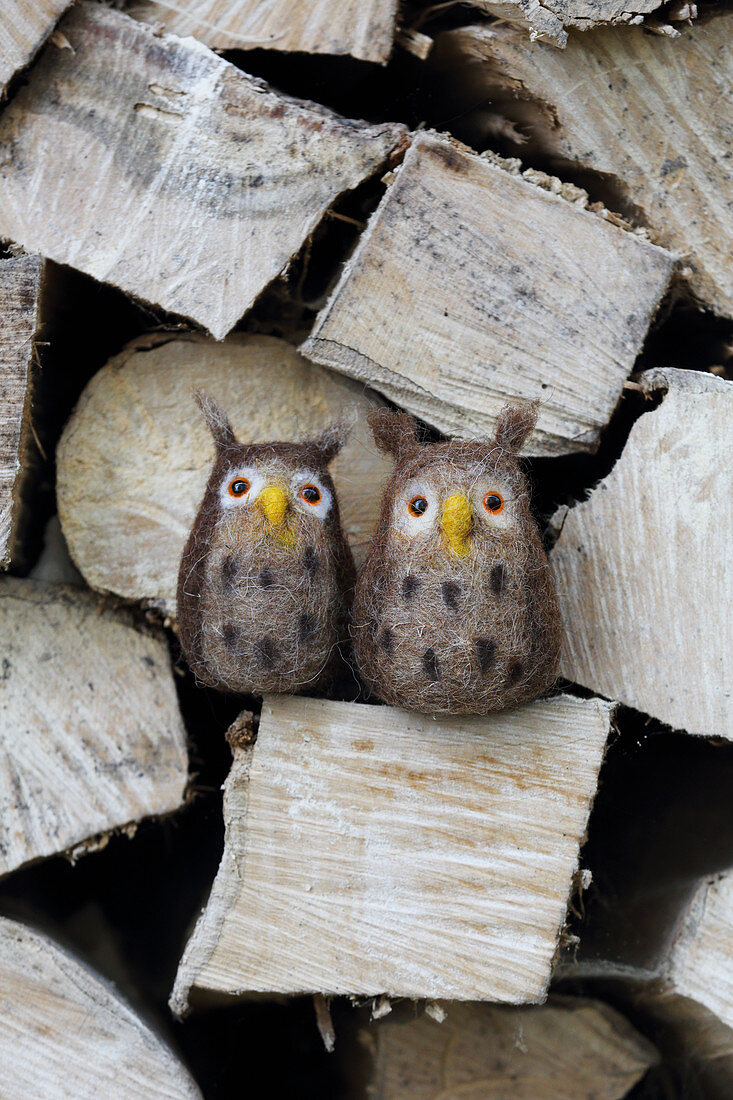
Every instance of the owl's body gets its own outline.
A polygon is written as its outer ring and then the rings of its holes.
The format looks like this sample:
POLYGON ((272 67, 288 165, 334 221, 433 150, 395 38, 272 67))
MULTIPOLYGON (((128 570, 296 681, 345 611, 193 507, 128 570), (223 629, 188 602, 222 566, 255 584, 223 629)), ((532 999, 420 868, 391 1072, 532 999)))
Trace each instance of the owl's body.
POLYGON ((235 693, 294 692, 323 686, 342 663, 341 648, 348 636, 347 616, 353 582, 353 562, 341 529, 335 491, 326 467, 344 442, 336 429, 309 443, 238 444, 220 410, 207 398, 201 402, 213 433, 218 452, 206 491, 182 558, 178 591, 180 641, 191 669, 204 684, 235 693))
POLYGON ((534 412, 508 410, 493 442, 452 442, 421 446, 415 442, 415 423, 398 414, 383 414, 374 420, 376 442, 396 455, 395 473, 385 495, 380 523, 371 551, 357 584, 353 615, 354 648, 359 670, 369 689, 389 704, 431 713, 478 714, 526 702, 548 688, 556 678, 562 628, 545 552, 529 508, 526 481, 514 454, 534 423, 534 412))

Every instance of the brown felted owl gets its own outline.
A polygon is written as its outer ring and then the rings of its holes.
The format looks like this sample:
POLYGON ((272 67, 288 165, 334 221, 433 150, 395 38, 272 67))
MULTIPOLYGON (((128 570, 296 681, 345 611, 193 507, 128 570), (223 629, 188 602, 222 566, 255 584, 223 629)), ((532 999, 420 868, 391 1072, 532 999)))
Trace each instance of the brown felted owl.
POLYGON ((317 438, 303 443, 277 442, 244 445, 237 441, 225 414, 211 398, 199 392, 196 397, 213 435, 217 452, 209 481, 182 558, 178 582, 179 634, 185 657, 198 679, 207 685, 235 693, 293 692, 323 686, 340 666, 340 644, 348 639, 347 615, 354 582, 354 565, 341 526, 335 489, 327 468, 345 442, 346 430, 335 424, 317 438))
POLYGON ((377 445, 396 458, 394 473, 386 489, 377 533, 356 586, 352 629, 357 666, 368 688, 389 704, 430 713, 469 714, 491 711, 531 700, 554 683, 559 659, 562 625, 546 556, 529 506, 528 487, 516 454, 536 424, 536 406, 504 408, 493 441, 448 441, 424 445, 417 442, 415 421, 408 415, 378 409, 369 418, 377 445))

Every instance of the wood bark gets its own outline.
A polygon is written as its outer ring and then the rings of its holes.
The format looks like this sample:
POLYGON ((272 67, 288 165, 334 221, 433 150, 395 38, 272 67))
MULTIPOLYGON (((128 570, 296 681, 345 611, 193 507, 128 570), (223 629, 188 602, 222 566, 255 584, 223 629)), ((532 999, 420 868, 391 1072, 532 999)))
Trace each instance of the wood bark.
POLYGON ((187 1071, 149 1027, 100 978, 45 936, 19 923, 0 917, 0 988, 2 992, 2 1027, 0 1031, 0 1064, 2 1068, 2 1093, 4 1100, 26 1100, 30 1097, 121 1100, 200 1100, 201 1093, 187 1071))
POLYGON ((53 28, 57 20, 69 5, 70 0, 4 0, 0 16, 0 98, 14 75, 31 61, 53 28))
POLYGON ((554 996, 547 1005, 517 1008, 470 1003, 446 1005, 447 1018, 439 1023, 426 1014, 405 1023, 389 1018, 362 1032, 362 1041, 374 1056, 366 1092, 383 1100, 430 1100, 459 1096, 468 1100, 537 1100, 543 1096, 555 1100, 576 1100, 580 1096, 601 1100, 621 1100, 659 1059, 654 1047, 633 1029, 623 1016, 600 1001, 554 996))
POLYGON ((162 23, 167 30, 179 35, 192 35, 213 49, 269 49, 317 54, 350 55, 363 60, 385 64, 391 54, 397 10, 396 0, 341 0, 337 5, 328 0, 232 0, 133 0, 127 9, 130 15, 151 23, 162 23))
MULTIPOLYGON (((583 194, 577 188, 564 188, 571 202, 519 175, 517 164, 477 155, 447 137, 419 132, 302 350, 313 359, 371 384, 394 401, 443 431, 463 436, 493 434, 498 413, 509 399, 541 399, 538 430, 530 437, 528 453, 548 455, 593 448, 620 395, 674 265, 671 255, 581 207, 583 194)), ((531 174, 549 187, 562 193, 562 184, 538 173, 531 174)))
POLYGON ((576 28, 585 31, 604 24, 627 23, 637 24, 643 22, 644 16, 659 8, 663 0, 540 0, 470 0, 471 6, 530 31, 529 39, 551 42, 554 46, 566 46, 568 39, 568 28, 576 28))
POLYGON ((522 33, 510 27, 467 27, 438 36, 432 58, 443 77, 450 110, 457 113, 471 140, 484 142, 500 116, 514 128, 521 155, 549 157, 560 175, 589 168, 614 184, 641 221, 653 230, 655 241, 680 254, 689 288, 703 306, 729 317, 733 316, 733 272, 729 260, 733 245, 733 132, 728 113, 720 107, 733 97, 732 12, 683 29, 678 40, 649 35, 641 28, 606 29, 571 38, 563 54, 550 46, 530 43, 522 33))
POLYGON ((142 599, 175 616, 175 591, 181 554, 210 472, 214 451, 210 433, 192 396, 197 386, 209 391, 229 414, 235 432, 242 441, 307 438, 350 410, 359 414, 348 443, 332 465, 345 530, 358 561, 362 559, 376 522, 383 480, 392 465, 377 452, 365 419, 368 408, 381 401, 352 383, 305 361, 289 343, 272 337, 236 335, 222 344, 195 336, 172 339, 153 349, 145 338, 114 358, 91 380, 67 426, 57 452, 57 495, 60 519, 74 561, 92 587, 133 599, 142 599), (109 493, 109 455, 114 455, 115 493, 109 493))
POLYGON ((600 694, 623 702, 689 733, 733 738, 733 714, 729 689, 733 628, 727 611, 733 601, 733 577, 723 564, 729 556, 733 519, 728 462, 733 384, 699 371, 653 371, 641 384, 649 392, 667 389, 662 404, 636 421, 618 463, 585 502, 557 513, 552 524, 561 531, 550 557, 566 626, 561 675, 600 694))
POLYGON ((181 806, 187 781, 186 737, 177 703, 167 648, 161 634, 135 629, 125 615, 101 611, 97 599, 79 589, 6 577, 0 581, 0 876, 40 857, 76 849, 93 837, 136 822, 145 816, 169 813, 181 806))
POLYGON ((155 35, 150 27, 103 6, 82 1, 59 26, 72 50, 50 43, 29 79, 0 119, 0 144, 7 152, 0 162, 0 234, 168 310, 191 317, 221 339, 271 280, 281 273, 340 193, 354 187, 378 168, 404 132, 398 124, 373 125, 342 119, 322 107, 280 96, 190 39, 155 35))
POLYGON ((41 292, 44 263, 35 255, 0 259, 0 567, 11 562, 21 539, 25 489, 34 455, 31 422, 31 405, 35 356, 34 342, 41 320, 41 292))
POLYGON ((609 704, 564 696, 479 719, 438 719, 380 706, 271 695, 265 699, 256 742, 239 734, 233 738, 234 762, 225 790, 226 848, 211 897, 181 961, 171 1004, 177 1014, 186 1011, 190 989, 232 994, 246 992, 313 992, 533 1002, 545 997, 610 723, 609 704))

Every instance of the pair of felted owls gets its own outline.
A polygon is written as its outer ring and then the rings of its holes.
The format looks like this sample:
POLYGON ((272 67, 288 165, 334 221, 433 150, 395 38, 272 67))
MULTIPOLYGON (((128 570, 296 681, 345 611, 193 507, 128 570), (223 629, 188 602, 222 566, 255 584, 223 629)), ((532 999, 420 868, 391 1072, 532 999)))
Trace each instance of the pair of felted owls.
POLYGON ((377 447, 395 457, 394 472, 385 490, 378 527, 359 579, 340 525, 338 502, 328 466, 344 444, 347 432, 337 424, 311 441, 239 444, 224 413, 209 396, 197 395, 214 438, 217 456, 181 563, 178 591, 180 640, 191 669, 204 684, 235 693, 296 692, 322 688, 336 676, 351 637, 356 667, 369 692, 388 704, 429 713, 476 714, 526 702, 548 688, 556 678, 562 627, 546 556, 529 507, 528 487, 516 455, 536 424, 536 406, 503 409, 494 440, 420 444, 412 416, 383 409, 369 415, 377 447))

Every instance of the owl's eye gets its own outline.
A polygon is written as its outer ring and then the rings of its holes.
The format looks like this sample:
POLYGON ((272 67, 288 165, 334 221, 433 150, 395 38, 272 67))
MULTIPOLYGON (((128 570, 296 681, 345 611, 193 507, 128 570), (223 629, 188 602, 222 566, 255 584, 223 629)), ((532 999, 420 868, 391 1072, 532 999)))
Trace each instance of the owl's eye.
POLYGON ((300 496, 303 501, 311 505, 315 505, 319 503, 321 499, 321 493, 317 486, 311 484, 307 484, 300 489, 300 496))
POLYGON ((411 499, 408 505, 408 512, 414 517, 420 517, 428 510, 428 501, 423 497, 418 495, 411 499))
POLYGON ((228 487, 229 495, 235 498, 241 498, 249 492, 251 486, 249 481, 245 478, 235 478, 230 483, 228 487))
POLYGON ((491 491, 486 493, 483 499, 484 508, 490 513, 495 515, 500 513, 504 506, 504 501, 502 496, 496 491, 491 491))

